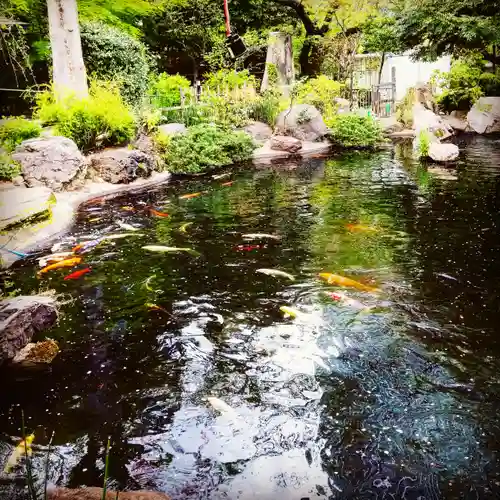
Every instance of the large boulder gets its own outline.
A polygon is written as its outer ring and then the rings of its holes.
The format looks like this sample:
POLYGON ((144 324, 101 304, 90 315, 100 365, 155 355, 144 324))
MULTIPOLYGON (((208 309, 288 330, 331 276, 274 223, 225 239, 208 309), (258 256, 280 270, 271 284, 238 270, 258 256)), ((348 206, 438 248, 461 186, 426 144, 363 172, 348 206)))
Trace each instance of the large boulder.
POLYGON ((46 186, 56 192, 66 188, 70 188, 72 183, 85 174, 87 163, 85 158, 78 149, 73 140, 64 137, 55 136, 51 137, 40 137, 24 141, 15 149, 12 158, 21 164, 22 174, 28 187, 46 186))
POLYGON ((457 145, 449 143, 445 143, 433 142, 429 146, 428 156, 433 160, 437 162, 447 162, 454 161, 458 158, 459 154, 459 149, 457 145))
POLYGON ((118 148, 109 148, 93 154, 89 156, 91 170, 100 178, 105 181, 115 184, 120 183, 128 183, 140 177, 147 177, 151 175, 155 165, 154 158, 141 151, 124 147, 118 148))
POLYGON ((0 229, 17 224, 32 218, 50 215, 50 209, 51 205, 54 200, 54 196, 51 190, 45 187, 40 187, 28 189, 24 187, 16 187, 3 191, 0 196, 0 229))
POLYGON ((416 103, 413 108, 413 125, 417 138, 421 130, 428 131, 433 137, 433 143, 435 137, 438 141, 443 140, 453 135, 453 130, 443 119, 443 118, 425 107, 420 103, 416 103))
POLYGON ((456 111, 452 111, 449 115, 443 116, 443 120, 453 129, 457 131, 463 132, 469 130, 469 126, 467 122, 466 114, 461 112, 456 111))
POLYGON ((272 128, 268 125, 262 122, 253 122, 243 128, 243 131, 250 135, 254 140, 259 141, 264 141, 270 139, 273 133, 272 128))
POLYGON ((0 301, 0 362, 7 360, 13 359, 20 350, 28 344, 34 335, 49 328, 56 322, 58 315, 55 299, 47 296, 21 296, 0 301))
POLYGON ((179 134, 183 134, 187 132, 187 129, 185 125, 181 123, 170 123, 168 124, 160 125, 158 128, 158 132, 161 134, 170 136, 171 135, 179 134))
POLYGON ((286 136, 273 136, 270 141, 270 149, 280 151, 285 151, 291 153, 297 153, 302 147, 302 142, 294 137, 286 136))
POLYGON ((294 137, 300 140, 313 141, 319 140, 328 134, 328 129, 323 120, 321 113, 313 106, 306 104, 298 104, 284 111, 278 116, 276 124, 276 133, 280 135, 286 135, 294 137))
POLYGON ((500 97, 480 97, 474 105, 467 115, 467 120, 471 129, 477 133, 482 134, 487 134, 496 132, 500 132, 500 97))

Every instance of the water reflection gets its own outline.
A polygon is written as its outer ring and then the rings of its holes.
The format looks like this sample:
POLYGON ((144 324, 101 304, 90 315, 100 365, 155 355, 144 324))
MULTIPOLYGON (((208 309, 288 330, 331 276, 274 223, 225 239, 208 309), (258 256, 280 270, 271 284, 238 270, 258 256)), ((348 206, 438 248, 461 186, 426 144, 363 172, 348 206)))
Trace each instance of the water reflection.
MULTIPOLYGON (((50 480, 68 485, 98 485, 102 482, 104 446, 108 435, 112 440, 111 480, 114 487, 160 489, 177 498, 495 498, 499 490, 496 457, 498 447, 497 402, 500 353, 495 342, 499 307, 497 251, 498 199, 496 170, 486 162, 499 153, 495 141, 473 140, 453 176, 441 177, 397 153, 353 154, 327 160, 316 158, 290 169, 277 168, 233 174, 230 187, 214 179, 197 180, 83 208, 67 243, 118 232, 117 220, 140 227, 144 236, 106 242, 85 256, 93 271, 80 281, 64 282, 58 273, 49 274, 42 284, 34 276, 33 262, 18 267, 11 277, 25 293, 47 286, 76 299, 64 307, 65 314, 54 334, 64 347, 49 371, 33 375, 5 373, 9 381, 1 390, 0 420, 7 435, 19 435, 20 407, 41 444, 56 430, 50 480), (372 295, 352 288, 343 291, 363 307, 359 308, 327 295, 338 288, 318 281, 318 272, 335 272, 382 291, 372 295), (281 236, 249 251, 238 251, 244 233, 271 233, 281 236), (141 246, 153 244, 193 248, 201 254, 147 254, 141 246), (260 268, 275 268, 295 275, 295 282, 255 272, 260 268), (285 319, 279 309, 284 304, 300 312, 296 319, 285 319), (152 206, 170 216, 157 219, 146 209, 152 206), (209 191, 194 199, 179 199, 179 194, 209 191)), ((35 468, 43 470, 42 457, 35 457, 35 468)))

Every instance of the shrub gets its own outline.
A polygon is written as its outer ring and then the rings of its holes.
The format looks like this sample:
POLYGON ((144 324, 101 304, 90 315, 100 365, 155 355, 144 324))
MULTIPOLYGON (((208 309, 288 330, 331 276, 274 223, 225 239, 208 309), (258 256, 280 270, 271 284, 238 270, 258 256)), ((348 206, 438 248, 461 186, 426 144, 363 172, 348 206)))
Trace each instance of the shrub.
POLYGON ((132 112, 123 101, 118 89, 114 84, 103 82, 91 82, 89 97, 81 99, 69 96, 64 101, 56 101, 53 92, 47 91, 40 93, 37 97, 34 113, 43 123, 55 125, 56 132, 75 141, 79 148, 85 151, 109 145, 119 145, 131 140, 135 132, 135 119, 132 112))
POLYGON ((166 151, 163 157, 166 163, 166 169, 172 172, 183 173, 194 173, 201 172, 236 162, 247 160, 250 156, 255 147, 252 138, 243 132, 236 132, 209 125, 200 125, 189 128, 186 134, 172 136, 167 141, 166 151))
POLYGON ((21 173, 20 165, 12 159, 10 155, 4 153, 0 153, 0 180, 6 180, 8 181, 17 176, 21 173))
POLYGON ((437 102, 442 109, 449 111, 457 109, 462 110, 466 110, 470 108, 478 98, 484 94, 480 84, 482 69, 478 64, 463 60, 454 61, 449 72, 435 72, 433 79, 435 84, 439 86, 440 92, 436 99, 437 102))
POLYGON ((181 87, 188 98, 188 101, 191 96, 190 91, 190 82, 184 77, 178 74, 170 75, 163 73, 154 78, 151 82, 149 88, 148 93, 150 96, 150 101, 153 106, 160 107, 166 107, 177 106, 181 104, 181 87))
POLYGON ((246 87, 256 88, 256 80, 254 76, 250 74, 248 70, 238 71, 226 69, 222 69, 215 72, 204 75, 205 77, 204 87, 214 91, 221 91, 225 92, 234 90, 239 88, 246 87))
POLYGON ((286 104, 282 103, 282 99, 281 92, 277 89, 271 88, 266 90, 250 105, 249 114, 250 118, 254 120, 266 123, 273 127, 276 121, 278 115, 286 106, 286 104))
POLYGON ((23 117, 11 117, 2 120, 0 127, 0 147, 8 152, 12 152, 22 141, 39 136, 41 131, 41 127, 38 123, 28 120, 23 117))
POLYGON ((364 148, 373 147, 380 143, 384 142, 382 130, 376 121, 371 117, 364 116, 343 114, 337 116, 331 124, 331 135, 334 142, 341 146, 345 147, 364 148))
POLYGON ((415 100, 415 87, 410 87, 407 91, 404 97, 397 107, 396 111, 396 115, 397 121, 403 124, 407 128, 411 128, 413 125, 413 108, 415 100))
POLYGON ((146 48, 142 43, 129 34, 108 25, 96 22, 82 23, 81 32, 82 48, 86 69, 89 76, 96 80, 112 81, 118 84, 125 100, 131 104, 139 104, 147 91, 148 77, 150 70, 146 48))
POLYGON ((299 84, 296 90, 296 99, 299 104, 309 104, 315 106, 323 115, 325 119, 331 118, 336 114, 337 106, 335 99, 341 95, 342 84, 323 75, 307 80, 303 83, 299 84))

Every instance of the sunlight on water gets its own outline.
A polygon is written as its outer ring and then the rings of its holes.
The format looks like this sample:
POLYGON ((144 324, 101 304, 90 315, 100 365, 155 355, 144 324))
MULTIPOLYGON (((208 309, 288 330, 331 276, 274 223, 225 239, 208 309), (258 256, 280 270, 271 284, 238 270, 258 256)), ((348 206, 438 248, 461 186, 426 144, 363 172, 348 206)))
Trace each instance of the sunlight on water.
MULTIPOLYGON (((38 443, 45 446, 55 430, 49 480, 70 486, 102 484, 104 445, 109 434, 112 442, 110 476, 113 487, 128 489, 158 489, 178 498, 244 499, 315 498, 394 498, 417 499, 462 498, 465 490, 474 498, 495 498, 500 490, 496 454, 500 430, 497 424, 500 356, 496 342, 500 291, 495 228, 500 226, 494 170, 477 148, 489 148, 498 155, 494 141, 469 144, 470 162, 460 163, 456 176, 446 178, 404 159, 404 153, 351 154, 338 158, 309 160, 295 170, 273 168, 231 174, 231 187, 209 178, 180 182, 131 197, 84 205, 72 231, 58 242, 64 251, 84 241, 100 240, 83 258, 92 271, 77 280, 62 280, 71 270, 51 272, 39 280, 35 258, 6 273, 23 294, 53 288, 66 299, 60 324, 49 334, 60 341, 62 350, 49 370, 29 373, 4 369, 0 417, 6 438, 19 435, 21 407, 38 443), (180 194, 207 191, 193 199, 179 199, 180 194), (159 253, 142 248, 152 245, 170 248, 159 253), (151 207, 169 217, 156 217, 151 207)), ((44 453, 35 453, 34 468, 39 476, 44 470, 44 453)))

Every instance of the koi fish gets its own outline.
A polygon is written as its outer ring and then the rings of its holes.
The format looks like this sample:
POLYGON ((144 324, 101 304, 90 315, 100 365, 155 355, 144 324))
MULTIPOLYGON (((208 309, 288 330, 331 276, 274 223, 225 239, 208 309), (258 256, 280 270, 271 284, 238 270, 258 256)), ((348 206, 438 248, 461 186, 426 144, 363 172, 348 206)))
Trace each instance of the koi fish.
POLYGON ((257 244, 253 245, 238 245, 234 247, 235 250, 240 251, 250 251, 263 248, 266 246, 264 245, 260 245, 257 244))
POLYGON ((149 245, 147 246, 143 246, 142 249, 153 252, 170 253, 176 253, 183 252, 190 253, 194 255, 200 255, 198 252, 190 248, 182 247, 170 247, 158 245, 149 245))
POLYGON ((196 197, 197 197, 203 194, 202 192, 197 192, 195 193, 187 194, 179 196, 179 199, 190 199, 196 197))
POLYGON ((149 208, 150 213, 158 217, 167 217, 170 216, 166 213, 158 211, 152 208, 149 208))
POLYGON ((140 229, 133 226, 131 224, 125 223, 121 221, 117 221, 117 225, 121 228, 125 230, 132 231, 139 231, 140 229))
POLYGON ((285 317, 295 318, 300 315, 300 312, 295 309, 291 308, 287 306, 281 306, 280 309, 280 311, 284 313, 285 317))
POLYGON ((229 182, 221 183, 221 186, 230 186, 235 182, 233 181, 227 181, 229 182))
POLYGON ((234 409, 233 409, 226 403, 222 400, 216 397, 206 397, 207 401, 211 404, 213 408, 222 414, 233 415, 231 416, 236 416, 236 413, 234 409))
POLYGON ((67 259, 73 255, 73 252, 62 252, 58 253, 54 253, 40 258, 38 261, 40 267, 44 267, 52 263, 59 262, 63 260, 67 259))
POLYGON ((154 290, 151 288, 150 283, 156 276, 154 273, 152 276, 150 276, 142 283, 146 290, 153 292, 154 290))
POLYGON ((230 176, 231 174, 231 172, 227 172, 229 173, 217 174, 219 175, 213 175, 212 178, 216 180, 219 179, 230 176))
POLYGON ((329 292, 328 294, 332 300, 344 303, 344 304, 356 309, 365 309, 368 307, 356 300, 349 297, 341 292, 329 292))
POLYGON ((40 270, 38 273, 40 275, 52 270, 67 267, 73 267, 80 263, 83 259, 80 257, 71 257, 73 258, 66 259, 49 265, 40 270))
POLYGON ((82 254, 80 253, 85 253, 89 251, 98 245, 103 240, 99 239, 95 239, 97 240, 86 241, 88 242, 83 242, 77 245, 72 249, 73 253, 82 254))
POLYGON ((354 280, 338 275, 330 273, 319 273, 319 277, 324 280, 329 284, 334 284, 345 287, 352 287, 362 291, 369 292, 376 292, 380 291, 377 288, 368 286, 354 280))
POLYGON ((31 445, 34 440, 35 436, 34 434, 30 434, 23 440, 17 445, 9 457, 5 465, 4 469, 4 473, 8 474, 17 464, 22 456, 26 454, 29 456, 32 454, 31 445))
POLYGON ((379 230, 378 228, 371 226, 360 224, 347 224, 346 227, 349 231, 354 232, 378 232, 379 230))
POLYGON ((91 223, 97 222, 103 219, 100 217, 94 217, 96 218, 89 219, 88 222, 91 223))
POLYGON ((102 238, 102 240, 113 240, 134 237, 144 236, 144 234, 142 233, 125 233, 121 234, 115 234, 107 235, 102 238))
POLYGON ((153 303, 145 303, 146 307, 150 310, 154 310, 164 312, 168 314, 170 314, 165 309, 158 305, 153 303))
POLYGON ((133 211, 135 210, 134 207, 130 206, 122 206, 121 209, 125 211, 133 211))
POLYGON ((180 226, 180 232, 186 233, 187 227, 193 224, 193 222, 186 222, 180 226))
POLYGON ((289 279, 293 282, 296 278, 292 275, 283 271, 272 269, 261 268, 256 270, 256 272, 262 273, 271 276, 278 277, 284 277, 289 279))
POLYGON ((80 270, 78 270, 64 277, 63 279, 66 280, 78 279, 79 278, 85 274, 91 272, 91 269, 88 267, 80 270))
POLYGON ((242 238, 247 240, 258 239, 265 239, 265 238, 269 239, 280 240, 281 238, 280 236, 264 233, 250 233, 248 234, 244 234, 243 233, 242 238))

